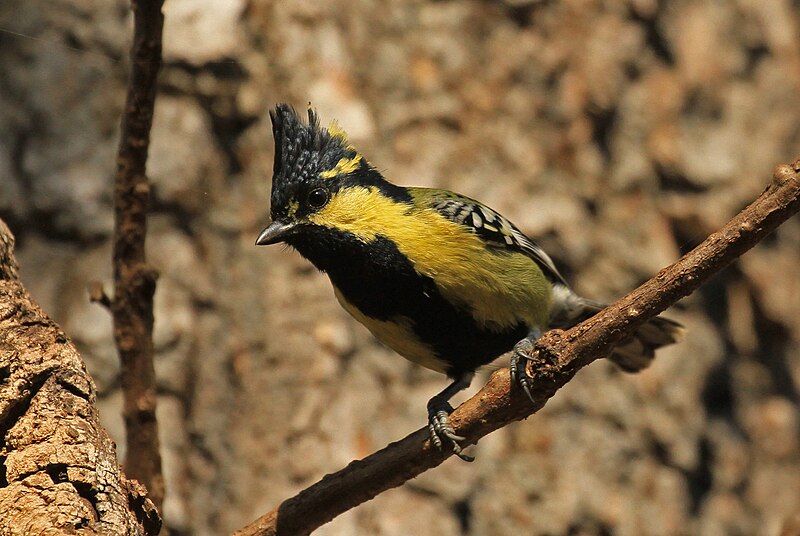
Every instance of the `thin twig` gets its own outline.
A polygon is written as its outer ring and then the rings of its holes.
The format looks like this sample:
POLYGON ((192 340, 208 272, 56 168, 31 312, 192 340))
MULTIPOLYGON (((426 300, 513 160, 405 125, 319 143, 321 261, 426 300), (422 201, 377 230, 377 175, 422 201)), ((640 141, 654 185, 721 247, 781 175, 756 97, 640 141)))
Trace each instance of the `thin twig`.
POLYGON ((120 357, 127 447, 124 467, 127 474, 143 483, 149 491, 150 497, 160 510, 164 494, 164 488, 156 418, 156 386, 153 359, 153 297, 157 273, 146 263, 145 252, 146 222, 149 194, 146 165, 156 92, 156 81, 161 62, 163 16, 161 10, 163 0, 132 0, 131 7, 134 14, 134 34, 131 52, 132 70, 121 127, 114 195, 115 222, 113 255, 114 273, 114 298, 112 304, 114 334, 120 357))
MULTIPOLYGON (((474 443, 487 434, 512 422, 526 418, 541 409, 557 390, 569 381, 580 368, 607 354, 616 342, 632 333, 635 328, 695 290, 704 282, 752 247, 800 209, 800 159, 791 166, 783 165, 776 168, 773 181, 761 196, 720 230, 674 264, 662 270, 653 278, 587 321, 567 331, 552 330, 536 342, 529 372, 533 378, 533 405, 519 389, 511 388, 507 371, 497 371, 483 389, 456 409, 451 418, 457 434, 467 437, 466 443, 474 443)), ((431 447, 425 427, 403 439, 322 479, 236 533, 237 536, 294 535, 307 534, 342 513, 442 463, 452 452, 442 453, 431 447)))
POLYGON ((99 304, 110 311, 112 304, 112 300, 105 291, 102 282, 98 281, 91 281, 88 286, 89 298, 90 302, 99 304))

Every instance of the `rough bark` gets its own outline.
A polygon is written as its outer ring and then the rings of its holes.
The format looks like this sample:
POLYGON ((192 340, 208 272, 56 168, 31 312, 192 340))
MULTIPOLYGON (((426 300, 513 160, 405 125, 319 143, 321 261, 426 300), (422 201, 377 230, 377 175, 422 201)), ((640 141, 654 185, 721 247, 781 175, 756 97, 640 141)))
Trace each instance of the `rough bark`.
POLYGON ((154 535, 159 532, 161 521, 154 506, 139 483, 126 478, 117 462, 115 445, 99 422, 95 387, 74 345, 57 324, 50 319, 32 299, 18 278, 16 262, 13 255, 14 239, 4 222, 0 221, 0 513, 0 533, 5 535, 76 534, 154 535))
MULTIPOLYGON (((631 334, 635 328, 689 294, 764 238, 800 209, 800 160, 776 168, 773 181, 760 196, 721 229, 669 267, 663 269, 650 280, 588 320, 566 331, 554 330, 546 333, 536 342, 528 371, 532 378, 533 405, 519 389, 511 388, 508 371, 497 371, 484 388, 456 409, 451 418, 456 433, 467 438, 465 444, 471 444, 493 431, 512 422, 526 418, 535 413, 583 367, 606 355, 616 342, 631 334)), ((425 427, 399 441, 320 480, 235 534, 239 536, 300 535, 307 534, 342 513, 442 463, 453 452, 442 452, 431 446, 425 427)))

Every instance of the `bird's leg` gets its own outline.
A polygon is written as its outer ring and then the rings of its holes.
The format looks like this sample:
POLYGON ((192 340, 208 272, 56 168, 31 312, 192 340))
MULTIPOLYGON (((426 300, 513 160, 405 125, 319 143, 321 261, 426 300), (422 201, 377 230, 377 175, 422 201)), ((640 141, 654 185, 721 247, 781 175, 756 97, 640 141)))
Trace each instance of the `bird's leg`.
POLYGON ((439 393, 430 399, 427 406, 431 443, 441 450, 443 439, 448 440, 452 443, 452 450, 461 459, 469 462, 474 461, 473 457, 463 454, 459 442, 466 439, 456 434, 449 421, 449 416, 453 409, 449 401, 454 395, 469 386, 474 376, 474 372, 460 374, 452 383, 439 393))
POLYGON ((531 352, 534 346, 534 343, 542 334, 540 330, 533 328, 526 337, 517 343, 514 347, 509 367, 512 384, 518 384, 524 391, 530 400, 535 404, 531 391, 531 380, 526 371, 525 362, 531 360, 531 352))

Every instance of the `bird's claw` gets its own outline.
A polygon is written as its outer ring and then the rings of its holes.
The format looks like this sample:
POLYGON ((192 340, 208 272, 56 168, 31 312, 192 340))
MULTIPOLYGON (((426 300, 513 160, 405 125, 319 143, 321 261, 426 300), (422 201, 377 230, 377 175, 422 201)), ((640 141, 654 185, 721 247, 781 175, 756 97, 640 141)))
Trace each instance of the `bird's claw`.
POLYGON ((512 384, 516 384, 520 386, 532 403, 536 403, 532 395, 531 389, 532 385, 531 379, 528 375, 524 364, 532 359, 530 353, 533 349, 533 343, 530 339, 526 338, 516 344, 513 351, 509 367, 512 384))
POLYGON ((451 406, 446 403, 436 407, 429 407, 429 423, 428 428, 430 432, 431 442, 437 449, 442 450, 443 446, 443 438, 447 440, 451 443, 454 454, 464 461, 470 462, 474 461, 474 457, 464 454, 459 442, 464 441, 466 438, 455 433, 455 431, 449 421, 449 414, 453 411, 451 406))

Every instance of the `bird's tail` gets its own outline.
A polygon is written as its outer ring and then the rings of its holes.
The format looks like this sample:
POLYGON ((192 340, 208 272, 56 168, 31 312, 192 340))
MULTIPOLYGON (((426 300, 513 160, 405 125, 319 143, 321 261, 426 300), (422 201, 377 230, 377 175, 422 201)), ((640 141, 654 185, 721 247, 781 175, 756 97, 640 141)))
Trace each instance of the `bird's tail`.
MULTIPOLYGON (((619 343, 608 357, 623 370, 627 372, 637 372, 649 366, 653 359, 657 349, 680 341, 684 337, 685 329, 679 322, 660 316, 649 320, 637 328, 633 334, 619 343)), ((556 288, 553 310, 551 314, 550 327, 565 329, 573 326, 593 316, 607 305, 580 297, 567 288, 559 285, 556 288)))

